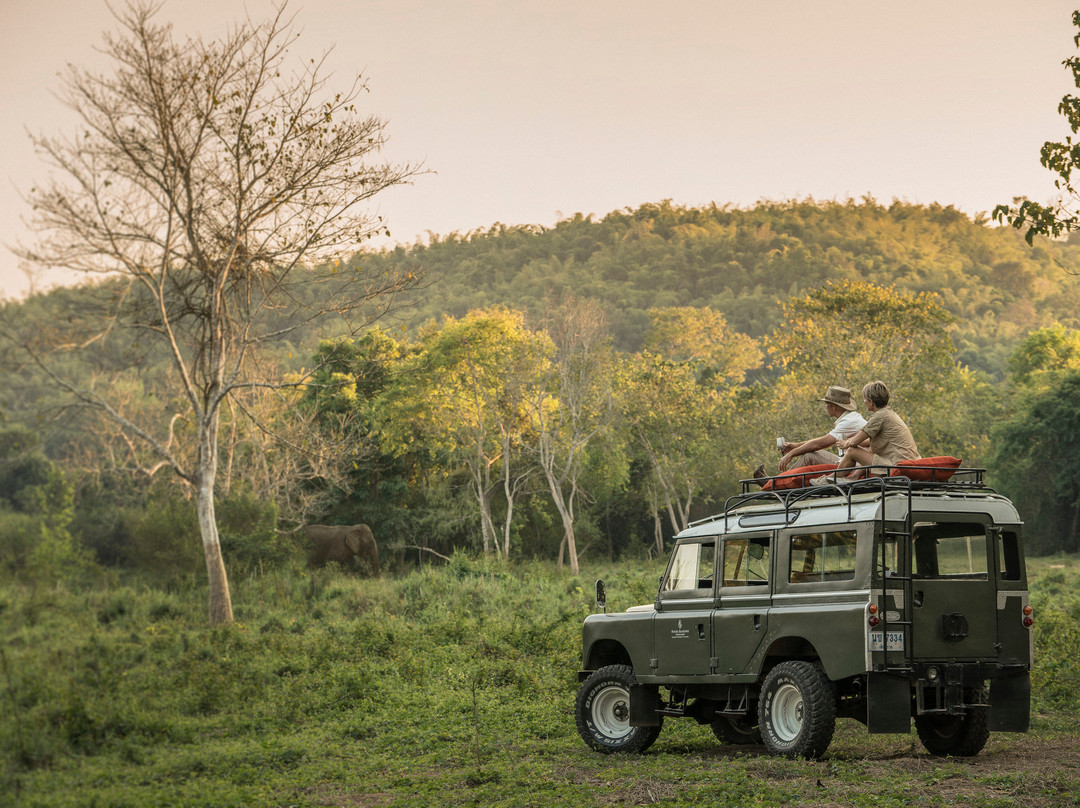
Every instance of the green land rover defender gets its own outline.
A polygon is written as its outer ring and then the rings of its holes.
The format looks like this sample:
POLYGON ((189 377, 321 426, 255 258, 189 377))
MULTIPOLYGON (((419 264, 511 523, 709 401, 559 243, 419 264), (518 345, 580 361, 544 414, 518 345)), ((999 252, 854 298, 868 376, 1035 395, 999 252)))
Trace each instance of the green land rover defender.
MULTIPOLYGON (((751 491, 749 480, 718 515, 696 522, 678 534, 654 603, 615 613, 591 614, 583 624, 583 660, 575 711, 577 727, 587 745, 602 752, 642 752, 656 740, 665 717, 685 716, 709 725, 724 743, 762 743, 769 753, 791 757, 820 757, 829 746, 837 717, 855 718, 873 733, 908 733, 912 717, 920 740, 931 754, 969 756, 981 751, 991 731, 1023 732, 1028 730, 1033 642, 1020 519, 1011 501, 983 484, 983 469, 960 469, 938 482, 939 469, 911 469, 903 474, 784 490, 751 491)), ((603 581, 597 581, 597 606, 606 607, 603 581)))

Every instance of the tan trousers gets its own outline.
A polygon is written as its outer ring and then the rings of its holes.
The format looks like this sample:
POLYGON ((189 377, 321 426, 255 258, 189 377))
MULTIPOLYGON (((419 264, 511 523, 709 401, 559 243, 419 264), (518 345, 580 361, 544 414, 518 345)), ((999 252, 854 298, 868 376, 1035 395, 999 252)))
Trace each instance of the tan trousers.
POLYGON ((839 464, 840 460, 837 454, 824 450, 813 451, 794 458, 788 468, 789 471, 794 469, 812 465, 833 464, 839 464))

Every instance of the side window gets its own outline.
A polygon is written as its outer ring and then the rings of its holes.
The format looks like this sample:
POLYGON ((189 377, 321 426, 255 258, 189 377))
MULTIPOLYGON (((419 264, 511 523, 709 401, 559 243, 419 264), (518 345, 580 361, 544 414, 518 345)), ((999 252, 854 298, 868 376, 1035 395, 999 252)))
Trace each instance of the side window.
POLYGON ((855 576, 857 535, 855 530, 840 531, 795 535, 790 537, 790 557, 789 581, 793 583, 802 583, 845 580, 853 580, 855 576))
POLYGON ((919 578, 940 578, 986 580, 988 571, 987 558, 988 552, 985 526, 977 523, 930 523, 920 522, 915 525, 913 533, 914 561, 914 577, 919 578))
POLYGON ((878 574, 890 577, 897 574, 901 563, 898 553, 898 543, 895 536, 886 536, 881 539, 881 543, 875 551, 873 562, 878 574), (882 547, 884 551, 884 571, 882 567, 882 547))
POLYGON ((729 539, 724 542, 723 557, 723 586, 749 586, 764 585, 768 584, 769 566, 769 538, 753 538, 751 539, 729 539))
POLYGON ((1018 581, 1022 579, 1020 556, 1020 547, 1019 538, 1016 533, 1001 531, 998 535, 998 553, 1000 568, 999 573, 1001 580, 1012 581, 1018 581))
POLYGON ((706 542, 689 542, 677 546, 671 562, 670 570, 663 588, 663 592, 672 592, 712 588, 715 541, 706 542))

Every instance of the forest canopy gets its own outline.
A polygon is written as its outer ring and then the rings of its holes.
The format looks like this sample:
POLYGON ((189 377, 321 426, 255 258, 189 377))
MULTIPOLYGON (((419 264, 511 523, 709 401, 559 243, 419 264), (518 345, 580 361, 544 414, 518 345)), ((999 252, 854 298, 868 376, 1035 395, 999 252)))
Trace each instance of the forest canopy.
MULTIPOLYGON (((952 208, 866 200, 842 202, 797 201, 688 209, 664 201, 597 217, 576 215, 551 227, 503 226, 341 259, 342 270, 421 279, 416 289, 361 337, 333 319, 291 324, 291 339, 269 354, 282 392, 281 400, 238 398, 223 412, 219 505, 223 551, 230 565, 297 562, 296 528, 306 522, 369 523, 390 556, 404 563, 422 549, 445 555, 459 548, 513 557, 557 558, 575 568, 580 554, 655 555, 688 520, 709 514, 759 462, 774 464, 775 437, 808 438, 825 433, 830 423, 817 402, 826 386, 886 379, 925 456, 948 453, 990 470, 989 480, 1049 517, 1027 528, 1033 551, 1080 549, 1067 483, 1051 480, 1052 496, 1043 504, 1006 447, 1031 436, 1014 422, 1047 403, 1066 407, 1080 348, 1080 252, 1065 242, 1038 241, 1030 248, 1014 229, 989 226, 952 208)), ((100 562, 171 575, 192 570, 192 523, 177 516, 190 493, 163 479, 140 474, 117 436, 61 402, 47 379, 8 358, 0 407, 7 424, 35 432, 34 457, 65 471, 79 516, 63 521, 73 552, 88 552, 100 562)), ((149 418, 175 418, 161 355, 118 334, 88 374, 117 386, 149 418)), ((2 306, 5 319, 46 334, 89 296, 110 294, 107 279, 89 287, 60 289, 2 306)), ((19 572, 29 555, 2 559, 7 572, 19 572)), ((296 294, 325 295, 325 287, 296 285, 296 294)), ((1037 450, 1022 457, 1037 466, 1037 450)))
POLYGON ((1055 322, 1070 328, 1080 328, 1080 251, 1067 244, 1040 239, 1032 249, 1014 229, 989 226, 984 217, 971 218, 952 207, 894 202, 887 206, 869 198, 861 200, 763 202, 749 209, 730 206, 684 207, 666 201, 610 213, 600 218, 578 214, 551 227, 495 225, 484 230, 431 238, 429 243, 352 259, 425 272, 429 283, 428 292, 415 301, 406 321, 412 327, 444 314, 461 316, 470 310, 500 303, 540 317, 551 302, 567 295, 598 300, 608 317, 615 348, 629 352, 640 348, 650 325, 649 308, 687 306, 717 310, 735 331, 757 338, 769 334, 782 320, 781 303, 804 290, 847 280, 937 295, 956 321, 949 329, 961 363, 1004 379, 1007 355, 1030 329, 1055 322))

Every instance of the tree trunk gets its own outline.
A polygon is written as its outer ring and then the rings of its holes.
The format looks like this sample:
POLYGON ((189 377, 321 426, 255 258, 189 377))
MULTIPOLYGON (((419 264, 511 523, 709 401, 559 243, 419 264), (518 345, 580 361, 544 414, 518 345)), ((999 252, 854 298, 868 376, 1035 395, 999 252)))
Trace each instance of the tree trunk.
MULTIPOLYGON (((566 507, 560 503, 556 502, 557 508, 562 519, 564 530, 564 544, 569 560, 571 574, 575 576, 579 574, 579 566, 574 527, 574 521, 573 514, 567 511, 566 507)), ((562 564, 562 554, 560 551, 560 568, 562 564)))
POLYGON ((510 456, 508 450, 508 442, 504 440, 503 459, 503 479, 504 495, 506 503, 506 514, 503 526, 503 538, 504 544, 503 551, 505 559, 509 559, 511 542, 511 531, 515 497, 515 487, 511 485, 510 468, 510 456))
POLYGON ((233 616, 229 586, 216 525, 212 482, 202 479, 198 483, 197 498, 198 519, 203 543, 209 583, 209 621, 212 626, 232 622, 233 616))
POLYGON ((568 496, 564 497, 560 482, 554 475, 547 466, 542 466, 548 483, 554 504, 560 516, 564 529, 564 535, 560 547, 558 567, 562 569, 565 550, 569 557, 571 574, 578 575, 579 571, 578 557, 574 529, 574 498, 576 494, 576 489, 572 490, 568 496))
POLYGON ((217 465, 217 413, 215 409, 207 414, 200 426, 198 465, 199 469, 196 479, 196 499, 198 519, 208 573, 209 595, 209 621, 212 626, 233 622, 233 615, 228 580, 222 555, 215 511, 215 488, 217 465))
POLYGON ((483 550, 485 555, 489 554, 493 548, 497 556, 501 549, 491 509, 492 497, 489 491, 480 492, 480 503, 483 540, 483 550))

